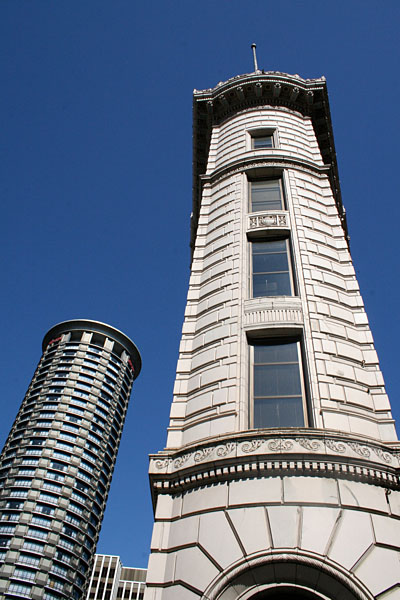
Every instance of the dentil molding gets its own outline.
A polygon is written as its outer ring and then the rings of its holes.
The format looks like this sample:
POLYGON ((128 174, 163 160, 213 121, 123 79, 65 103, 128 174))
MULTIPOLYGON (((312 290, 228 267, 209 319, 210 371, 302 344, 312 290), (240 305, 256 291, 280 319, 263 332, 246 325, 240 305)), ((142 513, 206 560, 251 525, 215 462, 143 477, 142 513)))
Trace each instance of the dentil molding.
POLYGON ((179 490, 212 482, 246 477, 280 475, 278 474, 311 475, 331 477, 336 476, 365 481, 395 489, 400 489, 400 448, 394 445, 391 447, 369 440, 332 432, 296 428, 292 430, 279 430, 235 435, 176 451, 164 451, 150 457, 150 475, 155 492, 179 490))

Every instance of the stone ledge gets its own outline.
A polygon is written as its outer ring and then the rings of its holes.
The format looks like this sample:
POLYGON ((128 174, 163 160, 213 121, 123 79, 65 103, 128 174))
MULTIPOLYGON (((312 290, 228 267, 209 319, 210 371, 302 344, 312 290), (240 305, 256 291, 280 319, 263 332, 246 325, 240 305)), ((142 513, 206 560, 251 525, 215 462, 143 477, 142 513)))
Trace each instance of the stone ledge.
POLYGON ((171 493, 220 481, 259 476, 296 475, 308 475, 347 478, 365 481, 394 489, 400 489, 400 444, 393 444, 389 447, 383 444, 357 436, 348 436, 340 433, 303 429, 272 430, 233 435, 228 437, 215 439, 201 445, 189 446, 179 452, 165 451, 150 456, 150 476, 153 493, 171 493))
POLYGON ((294 325, 301 328, 303 324, 303 319, 302 302, 300 298, 292 296, 290 297, 258 298, 245 301, 244 308, 244 320, 243 324, 246 331, 265 325, 269 327, 274 324, 283 325, 294 325))
POLYGON ((248 216, 247 235, 252 237, 264 235, 266 231, 288 232, 290 229, 288 211, 265 211, 258 213, 252 213, 248 216))
POLYGON ((260 169, 267 169, 270 173, 273 168, 273 170, 281 173, 285 170, 290 169, 297 170, 314 175, 320 176, 325 176, 329 175, 329 165, 324 164, 322 165, 307 159, 300 157, 295 157, 289 153, 286 155, 282 153, 269 156, 264 155, 262 156, 243 156, 232 160, 219 167, 209 174, 202 174, 200 177, 203 184, 209 183, 216 184, 228 177, 238 173, 247 173, 254 176, 260 169))

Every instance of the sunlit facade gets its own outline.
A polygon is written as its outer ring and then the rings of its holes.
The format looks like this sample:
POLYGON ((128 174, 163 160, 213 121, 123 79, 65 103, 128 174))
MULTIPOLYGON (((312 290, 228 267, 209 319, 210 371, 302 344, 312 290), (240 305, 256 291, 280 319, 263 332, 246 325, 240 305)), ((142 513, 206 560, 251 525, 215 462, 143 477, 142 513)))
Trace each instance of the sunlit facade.
POLYGON ((192 245, 193 259, 166 448, 150 458, 150 476, 155 518, 145 600, 245 600, 287 598, 366 600, 396 600, 400 594, 399 543, 400 536, 399 445, 372 337, 352 263, 345 214, 341 196, 326 81, 260 70, 219 83, 215 88, 194 92, 194 128, 192 245))

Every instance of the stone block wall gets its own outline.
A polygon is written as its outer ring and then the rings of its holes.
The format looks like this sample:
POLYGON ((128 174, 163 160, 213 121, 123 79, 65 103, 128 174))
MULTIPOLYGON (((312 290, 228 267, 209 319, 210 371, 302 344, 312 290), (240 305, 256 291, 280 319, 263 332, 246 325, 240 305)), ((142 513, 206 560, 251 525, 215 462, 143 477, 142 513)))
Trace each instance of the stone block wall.
MULTIPOLYGON (((250 564, 255 557, 260 562, 276 553, 284 555, 294 549, 298 557, 307 557, 308 561, 320 560, 346 574, 349 582, 354 581, 362 589, 364 585, 376 598, 397 599, 400 588, 400 575, 397 546, 400 533, 400 492, 394 492, 388 497, 384 488, 354 481, 307 476, 293 477, 280 476, 239 480, 211 485, 172 496, 160 496, 152 541, 152 553, 149 565, 150 586, 146 600, 170 599, 181 600, 216 597, 211 594, 209 584, 223 578, 233 565, 250 564), (157 588, 157 583, 167 587, 157 588)), ((250 577, 242 581, 241 591, 254 588, 254 593, 260 590, 250 577)), ((233 583, 227 598, 236 598, 237 589, 233 583)), ((285 563, 284 577, 291 579, 289 566, 285 563)), ((293 583, 300 583, 293 576, 293 583)))
POLYGON ((309 408, 309 426, 362 434, 375 439, 393 441, 397 439, 373 341, 338 212, 310 119, 287 109, 267 106, 238 114, 213 129, 207 172, 203 185, 203 192, 174 392, 167 447, 174 448, 213 436, 249 429, 249 358, 248 341, 264 332, 269 336, 275 331, 301 336, 304 349, 309 408), (250 298, 250 276, 249 240, 254 236, 269 236, 283 233, 290 235, 296 295, 284 297, 250 298), (278 176, 282 177, 286 210, 249 213, 249 179, 278 176), (274 132, 274 148, 253 150, 251 146, 251 134, 261 130, 274 132))

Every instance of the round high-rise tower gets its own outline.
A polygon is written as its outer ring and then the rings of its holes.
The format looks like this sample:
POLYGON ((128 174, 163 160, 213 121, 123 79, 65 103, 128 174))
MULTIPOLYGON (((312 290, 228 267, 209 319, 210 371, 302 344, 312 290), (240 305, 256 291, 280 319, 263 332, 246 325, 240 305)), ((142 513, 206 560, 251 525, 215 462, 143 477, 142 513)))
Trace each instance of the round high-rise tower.
POLYGON ((140 372, 141 359, 137 348, 127 336, 109 325, 89 320, 70 320, 52 327, 43 339, 43 354, 5 445, 0 460, 1 493, 0 498, 0 596, 6 598, 28 598, 44 600, 81 599, 84 595, 103 516, 133 381, 140 372))

